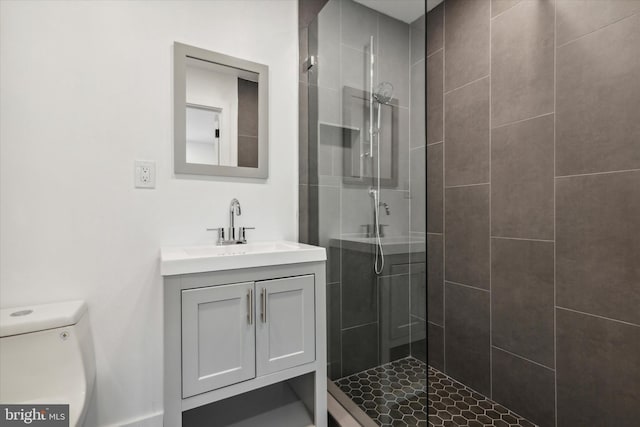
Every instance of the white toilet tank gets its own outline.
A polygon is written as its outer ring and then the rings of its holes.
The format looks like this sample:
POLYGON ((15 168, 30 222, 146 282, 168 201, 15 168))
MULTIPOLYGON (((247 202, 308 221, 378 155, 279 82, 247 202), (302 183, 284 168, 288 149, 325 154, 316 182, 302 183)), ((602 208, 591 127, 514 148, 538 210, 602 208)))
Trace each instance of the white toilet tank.
POLYGON ((69 412, 70 426, 82 426, 95 381, 95 360, 93 342, 86 305, 82 300, 58 303, 5 309, 0 309, 0 401, 4 404, 70 404, 69 412))

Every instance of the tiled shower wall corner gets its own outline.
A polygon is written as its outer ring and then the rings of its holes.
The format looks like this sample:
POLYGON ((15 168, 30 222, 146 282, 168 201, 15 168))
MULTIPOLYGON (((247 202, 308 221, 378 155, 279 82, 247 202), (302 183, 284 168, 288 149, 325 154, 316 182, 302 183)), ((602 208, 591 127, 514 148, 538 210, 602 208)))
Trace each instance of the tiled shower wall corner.
POLYGON ((413 237, 425 240, 425 135, 424 64, 425 16, 410 25, 386 16, 351 0, 331 0, 327 2, 299 1, 301 9, 307 6, 320 13, 317 19, 309 19, 300 32, 301 64, 310 53, 318 58, 318 65, 307 73, 300 71, 300 241, 327 247, 328 260, 327 285, 328 302, 329 376, 334 379, 409 355, 426 360, 426 315, 425 244, 411 246, 402 254, 388 254, 385 271, 379 276, 374 275, 372 254, 343 246, 344 239, 362 232, 362 224, 372 223, 372 204, 368 189, 371 183, 355 185, 344 180, 343 166, 345 155, 343 129, 365 128, 363 123, 355 123, 346 108, 354 108, 345 97, 345 90, 367 92, 369 36, 374 34, 376 50, 376 82, 389 81, 394 85, 393 130, 397 142, 394 162, 397 169, 397 182, 382 189, 381 200, 389 205, 390 212, 381 222, 388 224, 387 236, 413 237), (394 325, 403 325, 405 337, 388 338, 394 325))
POLYGON ((640 1, 558 0, 447 0, 427 14, 427 106, 428 318, 429 364, 544 427, 549 426, 637 426, 640 419, 640 140, 640 1))

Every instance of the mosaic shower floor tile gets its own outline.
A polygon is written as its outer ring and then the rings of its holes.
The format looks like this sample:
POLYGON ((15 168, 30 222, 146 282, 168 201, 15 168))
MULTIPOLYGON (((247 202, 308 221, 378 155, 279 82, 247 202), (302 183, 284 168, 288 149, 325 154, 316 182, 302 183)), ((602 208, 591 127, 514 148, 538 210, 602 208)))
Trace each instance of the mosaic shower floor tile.
POLYGON ((376 422, 383 427, 424 427, 428 426, 461 427, 537 427, 533 423, 449 377, 441 372, 412 357, 408 357, 337 380, 336 385, 376 422))
POLYGON ((428 416, 429 426, 462 427, 480 427, 484 426, 499 427, 535 427, 535 425, 504 407, 447 376, 443 373, 429 366, 429 380, 428 395, 429 405, 428 416))
POLYGON ((405 427, 427 427, 426 407, 427 403, 427 365, 411 356, 337 380, 336 385, 367 413, 375 422, 384 427, 396 426, 405 427))

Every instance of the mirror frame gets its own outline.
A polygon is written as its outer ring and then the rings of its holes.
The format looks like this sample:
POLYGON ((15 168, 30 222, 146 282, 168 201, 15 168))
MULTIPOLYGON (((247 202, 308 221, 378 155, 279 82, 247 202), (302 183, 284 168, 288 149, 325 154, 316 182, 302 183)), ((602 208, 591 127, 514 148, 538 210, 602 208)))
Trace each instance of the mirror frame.
POLYGON ((268 74, 268 66, 180 43, 174 41, 174 173, 181 174, 254 178, 268 178, 268 87, 269 83, 268 74), (187 58, 192 58, 252 72, 258 74, 258 168, 247 167, 186 163, 186 76, 187 58))

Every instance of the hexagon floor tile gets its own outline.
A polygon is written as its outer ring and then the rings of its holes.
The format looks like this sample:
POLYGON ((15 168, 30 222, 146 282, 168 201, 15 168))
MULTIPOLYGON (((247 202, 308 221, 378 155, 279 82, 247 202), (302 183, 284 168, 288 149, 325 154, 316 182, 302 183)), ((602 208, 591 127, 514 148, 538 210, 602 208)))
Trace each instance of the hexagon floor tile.
POLYGON ((378 424, 385 427, 398 426, 427 427, 426 405, 427 401, 427 385, 426 364, 412 357, 408 357, 337 380, 335 383, 378 424))
POLYGON ((461 426, 476 427, 488 426, 497 427, 535 427, 535 425, 504 407, 447 376, 443 373, 429 366, 429 386, 428 390, 429 408, 428 416, 429 426, 446 426, 457 427, 461 426))
POLYGON ((427 365, 411 356, 337 380, 335 383, 376 422, 383 427, 424 427, 429 426, 460 427, 536 427, 532 423, 500 405, 429 366, 428 371, 428 394, 429 404, 427 417, 427 365))

